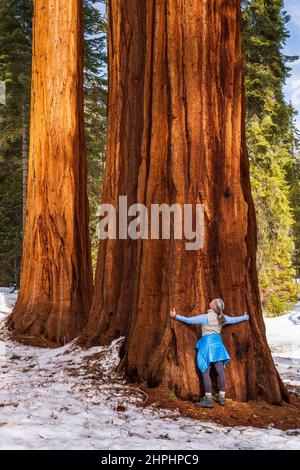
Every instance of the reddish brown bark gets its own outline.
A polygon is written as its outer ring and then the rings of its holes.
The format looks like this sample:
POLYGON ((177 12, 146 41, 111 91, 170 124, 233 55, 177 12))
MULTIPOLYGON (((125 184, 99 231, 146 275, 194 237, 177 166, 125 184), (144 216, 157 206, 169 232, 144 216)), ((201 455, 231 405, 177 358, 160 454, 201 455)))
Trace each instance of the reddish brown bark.
POLYGON ((88 229, 88 213, 86 184, 87 172, 83 117, 83 53, 82 0, 35 0, 34 8, 31 123, 26 227, 23 248, 23 256, 19 298, 9 322, 10 326, 17 333, 35 337, 39 335, 60 345, 74 338, 86 323, 92 295, 92 278, 88 229))
POLYGON ((233 359, 226 371, 229 396, 242 401, 259 398, 278 403, 287 395, 276 371, 267 343, 260 303, 256 267, 256 222, 250 186, 248 157, 245 142, 245 105, 243 83, 243 59, 241 50, 240 7, 238 0, 131 0, 127 2, 115 0, 109 2, 109 89, 107 167, 102 201, 118 206, 118 195, 128 194, 128 204, 138 201, 150 207, 150 203, 203 203, 205 207, 205 245, 202 251, 185 251, 184 241, 168 241, 146 240, 140 241, 109 240, 100 243, 95 294, 88 324, 81 339, 87 344, 108 343, 120 334, 126 336, 122 354, 122 366, 131 380, 145 382, 150 386, 165 384, 182 397, 198 397, 199 383, 195 362, 196 329, 169 319, 169 308, 174 305, 179 313, 194 315, 205 311, 210 300, 216 296, 224 298, 227 313, 234 315, 250 312, 250 322, 237 325, 224 330, 223 338, 233 359))

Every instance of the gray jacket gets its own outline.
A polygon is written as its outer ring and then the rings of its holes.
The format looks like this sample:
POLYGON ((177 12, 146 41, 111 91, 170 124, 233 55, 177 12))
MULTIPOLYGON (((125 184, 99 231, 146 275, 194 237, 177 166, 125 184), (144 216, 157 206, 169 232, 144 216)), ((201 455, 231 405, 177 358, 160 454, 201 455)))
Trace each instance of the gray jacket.
MULTIPOLYGON (((202 314, 197 316, 191 317, 187 317, 179 315, 176 315, 175 319, 188 324, 196 324, 201 325, 202 332, 202 336, 210 334, 220 334, 222 329, 221 325, 219 323, 217 314, 213 309, 209 309, 206 314, 202 314)), ((249 321, 249 315, 246 314, 242 316, 232 317, 224 314, 225 320, 225 324, 222 326, 226 326, 230 324, 236 324, 245 321, 249 321)))

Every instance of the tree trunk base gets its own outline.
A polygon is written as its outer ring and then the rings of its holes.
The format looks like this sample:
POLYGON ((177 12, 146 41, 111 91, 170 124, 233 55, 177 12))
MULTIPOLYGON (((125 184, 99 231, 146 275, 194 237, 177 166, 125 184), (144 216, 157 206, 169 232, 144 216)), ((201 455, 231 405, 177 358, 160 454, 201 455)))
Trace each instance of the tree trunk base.
POLYGON ((231 427, 236 426, 262 428, 264 429, 271 425, 277 429, 286 430, 299 428, 300 412, 300 397, 292 397, 289 404, 282 402, 279 406, 270 404, 262 400, 251 401, 244 403, 239 402, 226 398, 225 408, 215 404, 212 409, 200 409, 193 403, 187 400, 178 399, 167 387, 162 386, 155 388, 149 388, 139 384, 136 388, 140 388, 146 395, 144 406, 152 406, 164 410, 169 410, 173 412, 179 412, 180 416, 204 421, 214 422, 222 426, 231 427))
POLYGON ((86 324, 87 318, 87 312, 69 308, 63 311, 58 305, 50 309, 49 304, 45 305, 36 303, 31 311, 26 302, 25 306, 21 301, 17 301, 16 307, 7 321, 7 325, 15 338, 21 337, 24 341, 27 337, 27 343, 34 346, 39 344, 45 347, 59 347, 68 343, 78 336, 86 324))

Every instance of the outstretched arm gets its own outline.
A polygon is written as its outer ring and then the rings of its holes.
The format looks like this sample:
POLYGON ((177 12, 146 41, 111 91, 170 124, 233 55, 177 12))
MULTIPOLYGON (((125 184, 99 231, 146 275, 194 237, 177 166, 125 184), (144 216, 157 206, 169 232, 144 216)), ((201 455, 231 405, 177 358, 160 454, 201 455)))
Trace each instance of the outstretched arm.
POLYGON ((248 321, 249 320, 249 316, 246 312, 245 314, 241 316, 233 317, 225 315, 224 315, 226 322, 224 326, 232 324, 236 324, 244 321, 248 321))
POLYGON ((197 316, 189 317, 182 316, 177 314, 176 313, 175 309, 172 309, 170 315, 173 318, 184 323, 189 324, 194 324, 203 325, 208 323, 207 316, 206 314, 202 314, 197 316))

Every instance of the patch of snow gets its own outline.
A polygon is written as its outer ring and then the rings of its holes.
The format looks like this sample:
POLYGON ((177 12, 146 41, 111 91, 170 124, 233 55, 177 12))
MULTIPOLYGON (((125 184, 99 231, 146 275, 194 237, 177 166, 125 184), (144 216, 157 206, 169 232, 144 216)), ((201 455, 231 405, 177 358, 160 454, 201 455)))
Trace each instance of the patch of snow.
POLYGON ((273 357, 278 370, 284 382, 289 385, 300 387, 300 324, 297 323, 296 319, 300 314, 300 301, 289 314, 273 318, 265 318, 267 339, 272 352, 273 357))
POLYGON ((9 288, 0 288, 0 313, 10 313, 12 310, 16 302, 18 294, 18 290, 13 293, 11 293, 9 288))
MULTIPOLYGON (((130 449, 173 450, 232 449, 300 449, 299 431, 286 432, 272 428, 258 429, 251 427, 223 427, 213 423, 203 422, 181 417, 179 413, 141 406, 145 398, 143 393, 136 388, 125 383, 115 370, 119 360, 119 349, 123 338, 116 340, 108 347, 99 347, 83 350, 73 342, 58 349, 45 349, 18 344, 9 340, 4 322, 14 302, 9 293, 0 289, 0 377, 0 449, 102 449, 113 450, 130 449)), ((283 348, 287 339, 282 340, 276 325, 272 331, 272 320, 267 322, 271 338, 283 348)), ((298 328, 290 321, 290 329, 298 328)))

